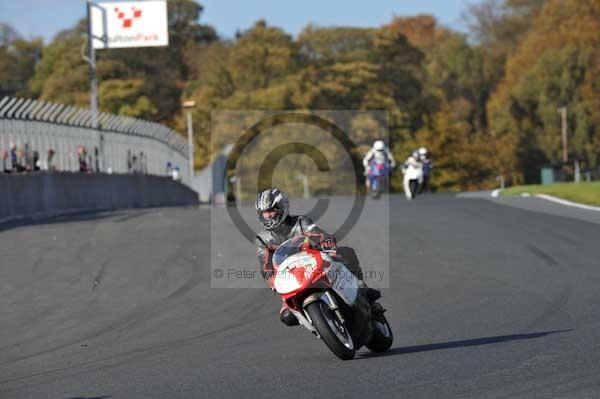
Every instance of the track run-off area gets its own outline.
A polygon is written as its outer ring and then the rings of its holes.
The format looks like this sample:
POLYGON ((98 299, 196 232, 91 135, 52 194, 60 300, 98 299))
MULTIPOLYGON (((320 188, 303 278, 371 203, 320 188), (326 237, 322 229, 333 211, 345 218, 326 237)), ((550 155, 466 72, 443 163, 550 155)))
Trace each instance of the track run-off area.
MULTIPOLYGON (((383 303, 396 337, 391 351, 375 357, 363 348, 355 360, 342 362, 304 328, 283 326, 278 317, 280 300, 267 289, 211 289, 211 223, 219 223, 219 234, 235 236, 234 225, 226 221, 224 209, 204 207, 137 210, 49 219, 32 224, 0 226, 0 398, 89 398, 139 399, 154 398, 365 398, 600 398, 600 213, 571 209, 536 198, 494 199, 448 195, 426 195, 411 201, 395 195, 383 202, 366 201, 365 213, 344 245, 354 246, 363 264, 389 250, 389 288, 383 290, 383 303), (389 221, 388 231, 378 232, 379 214, 389 221), (390 239, 385 249, 381 244, 383 235, 390 239)), ((238 259, 258 268, 254 246, 245 240, 231 239, 224 248, 238 259)), ((330 229, 326 217, 321 226, 330 229)))

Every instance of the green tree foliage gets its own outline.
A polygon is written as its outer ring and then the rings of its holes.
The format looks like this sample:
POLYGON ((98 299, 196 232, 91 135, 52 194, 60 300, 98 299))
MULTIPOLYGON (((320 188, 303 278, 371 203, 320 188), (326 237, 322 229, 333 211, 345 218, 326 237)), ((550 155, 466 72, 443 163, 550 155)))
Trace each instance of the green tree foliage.
MULTIPOLYGON (((295 41, 281 29, 269 26, 260 20, 233 43, 215 43, 202 52, 198 80, 190 82, 188 93, 199 105, 194 112, 195 124, 198 128, 196 164, 201 167, 209 162, 208 150, 210 123, 210 111, 216 109, 290 109, 389 110, 392 134, 399 139, 407 139, 409 132, 423 125, 422 87, 419 77, 423 75, 422 61, 423 53, 409 43, 404 35, 392 29, 330 28, 307 27, 295 41)), ((363 153, 375 139, 387 136, 383 128, 389 121, 360 115, 355 120, 343 121, 360 133, 355 138, 363 153)), ((244 122, 232 118, 230 122, 232 135, 222 134, 215 140, 220 148, 234 140, 244 122)), ((353 157, 360 158, 364 154, 357 152, 353 157)), ((184 127, 183 117, 179 126, 184 127)))
POLYGON ((111 79, 102 81, 99 87, 99 96, 105 105, 108 112, 139 118, 150 119, 156 114, 157 110, 146 96, 143 95, 144 82, 139 79, 129 79, 125 80, 119 79, 111 79))
POLYGON ((598 165, 600 136, 598 125, 600 121, 600 94, 597 76, 600 71, 600 1, 551 0, 547 2, 533 22, 529 31, 517 50, 508 60, 505 77, 489 102, 490 124, 495 134, 510 134, 519 139, 519 164, 515 174, 516 182, 533 180, 536 167, 545 162, 559 162, 561 150, 560 119, 557 108, 564 105, 568 106, 570 127, 570 155, 586 162, 590 167, 598 165))
MULTIPOLYGON (((490 154, 491 142, 486 134, 486 105, 490 89, 484 73, 484 56, 478 47, 470 45, 466 36, 439 26, 434 18, 428 15, 420 15, 415 17, 401 18, 397 17, 390 23, 389 27, 403 34, 424 53, 424 73, 420 79, 423 89, 421 100, 423 104, 424 122, 406 142, 395 143, 394 150, 398 158, 403 160, 416 148, 424 146, 429 149, 435 160, 436 169, 432 185, 436 189, 453 190, 487 186, 494 183, 494 171, 489 168, 491 164, 484 154, 490 154)), ((394 180, 395 185, 401 185, 401 175, 394 180)))
MULTIPOLYGON (((168 0, 169 46, 161 48, 147 48, 104 50, 97 50, 97 60, 99 104, 101 110, 150 119, 172 125, 180 109, 182 90, 188 78, 190 54, 207 43, 218 39, 213 28, 197 23, 203 8, 193 0, 168 0)), ((29 84, 32 94, 43 99, 86 107, 89 103, 89 67, 81 57, 86 45, 87 20, 81 20, 75 27, 60 33, 50 45, 44 48, 42 60, 37 66, 35 75, 29 84)))
POLYGON ((25 40, 20 37, 16 31, 8 25, 4 24, 0 24, 0 97, 8 95, 28 96, 30 93, 27 87, 27 83, 35 73, 35 67, 41 56, 42 46, 42 39, 25 40))
MULTIPOLYGON (((99 102, 102 110, 162 122, 185 131, 186 119, 180 105, 183 100, 194 99, 197 105, 193 112, 197 167, 205 166, 222 147, 235 141, 241 128, 256 120, 257 113, 236 114, 219 123, 221 133, 212 140, 216 147, 211 148, 211 110, 280 110, 295 109, 348 110, 385 110, 385 113, 331 114, 337 124, 351 130, 358 149, 353 157, 359 159, 375 139, 389 136, 391 148, 400 163, 416 148, 424 145, 430 149, 436 166, 432 184, 443 191, 496 186, 496 177, 503 174, 511 183, 536 182, 541 164, 560 161, 560 117, 556 109, 563 105, 569 108, 570 156, 579 158, 588 168, 600 165, 600 84, 597 77, 600 71, 600 0, 483 0, 467 7, 465 16, 469 29, 468 35, 439 25, 433 16, 396 17, 386 26, 368 28, 307 26, 295 39, 280 28, 261 20, 232 40, 219 40, 213 28, 198 22, 204 8, 194 0, 168 0, 170 43, 168 47, 98 51, 99 102)), ((88 66, 80 56, 85 43, 86 20, 61 33, 44 49, 40 41, 23 41, 8 25, 0 25, 0 94, 25 95, 82 106, 89 104, 88 66)), ((288 184, 298 184, 297 176, 286 170, 311 172, 313 166, 304 155, 282 161, 286 168, 277 167, 277 177, 288 184)), ((351 184, 352 178, 342 174, 333 178, 335 184, 317 179, 310 183, 324 192, 339 187, 344 179, 351 184)), ((273 139, 256 146, 267 153, 280 142, 273 139)), ((289 127, 287 139, 304 137, 303 130, 289 127)), ((341 157, 340 149, 325 142, 316 144, 341 157)), ((402 176, 398 172, 391 183, 399 189, 402 176)), ((250 161, 247 170, 261 166, 250 161)))
POLYGON ((86 23, 82 20, 73 28, 59 33, 54 41, 43 49, 41 61, 37 64, 35 74, 29 83, 31 92, 42 99, 65 103, 70 105, 83 106, 89 105, 89 83, 88 67, 81 57, 81 51, 85 43, 83 36, 86 31, 86 23))

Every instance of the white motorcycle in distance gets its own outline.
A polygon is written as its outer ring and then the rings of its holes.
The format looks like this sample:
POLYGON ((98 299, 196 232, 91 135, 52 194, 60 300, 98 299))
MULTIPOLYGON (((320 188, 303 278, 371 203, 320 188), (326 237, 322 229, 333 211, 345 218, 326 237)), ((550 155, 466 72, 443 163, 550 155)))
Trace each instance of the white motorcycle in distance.
POLYGON ((297 236, 286 241, 278 247, 272 258, 275 272, 274 288, 301 324, 325 343, 336 356, 343 360, 353 359, 357 350, 365 344, 372 352, 385 352, 391 347, 393 340, 393 333, 385 317, 383 308, 377 303, 371 304, 363 291, 359 289, 359 281, 341 262, 337 261, 335 251, 318 250, 307 237, 297 236))
POLYGON ((411 200, 415 198, 418 193, 420 188, 423 183, 423 164, 419 160, 412 156, 407 159, 404 165, 403 174, 404 172, 403 185, 405 194, 407 199, 411 200))

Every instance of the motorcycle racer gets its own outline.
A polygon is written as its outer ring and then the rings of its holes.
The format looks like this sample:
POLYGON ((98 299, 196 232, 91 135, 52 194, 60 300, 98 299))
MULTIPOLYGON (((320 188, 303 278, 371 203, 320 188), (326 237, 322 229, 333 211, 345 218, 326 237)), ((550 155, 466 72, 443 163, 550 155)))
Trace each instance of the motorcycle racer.
MULTIPOLYGON (((281 244, 292 237, 301 236, 307 236, 324 250, 335 250, 340 259, 362 284, 361 288, 365 288, 367 296, 372 302, 380 297, 379 291, 367 287, 364 282, 358 259, 354 250, 348 247, 337 247, 337 242, 334 236, 319 228, 309 217, 301 215, 295 216, 289 214, 289 202, 287 196, 277 188, 271 188, 260 193, 257 197, 255 204, 255 208, 258 214, 259 221, 263 228, 256 237, 257 253, 262 275, 268 287, 273 289, 274 272, 272 260, 273 254, 281 244)), ((298 324, 298 320, 284 304, 280 312, 280 318, 285 325, 292 326, 298 324)))
POLYGON ((413 199, 418 192, 419 188, 423 181, 423 165, 419 157, 418 151, 414 151, 406 160, 403 166, 403 174, 404 172, 403 184, 404 192, 408 200, 413 199))
POLYGON ((423 183, 421 189, 422 192, 429 192, 430 190, 429 182, 430 178, 430 174, 433 167, 432 161, 430 159, 428 150, 424 146, 418 149, 419 159, 423 166, 423 183))
MULTIPOLYGON (((363 159, 363 165, 365 169, 365 174, 367 177, 366 184, 369 189, 372 183, 375 178, 375 174, 371 173, 371 168, 375 165, 385 165, 386 168, 391 167, 392 169, 396 167, 396 162, 392 154, 386 146, 382 140, 376 140, 373 144, 372 148, 369 150, 363 159)), ((387 172, 389 173, 389 168, 387 172)))

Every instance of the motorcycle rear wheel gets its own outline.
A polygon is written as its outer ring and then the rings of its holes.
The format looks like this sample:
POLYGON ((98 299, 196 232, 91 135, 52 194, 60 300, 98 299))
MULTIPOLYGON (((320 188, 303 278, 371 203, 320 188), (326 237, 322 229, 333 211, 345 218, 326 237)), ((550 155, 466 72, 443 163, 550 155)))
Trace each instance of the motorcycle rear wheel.
POLYGON ((393 342, 393 333, 391 327, 383 314, 377 316, 375 320, 373 320, 374 326, 373 332, 371 338, 367 344, 366 343, 367 348, 373 352, 384 352, 388 350, 391 346, 393 342))
POLYGON ((323 301, 319 300, 307 305, 306 310, 315 328, 329 349, 339 358, 343 360, 350 360, 354 358, 356 351, 350 333, 344 324, 340 323, 335 314, 323 301))

